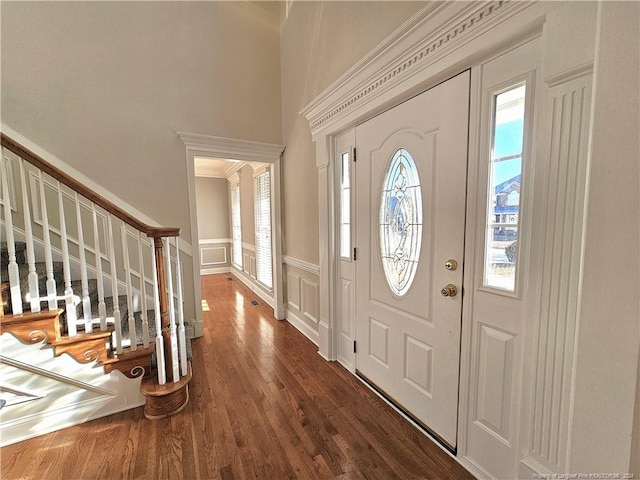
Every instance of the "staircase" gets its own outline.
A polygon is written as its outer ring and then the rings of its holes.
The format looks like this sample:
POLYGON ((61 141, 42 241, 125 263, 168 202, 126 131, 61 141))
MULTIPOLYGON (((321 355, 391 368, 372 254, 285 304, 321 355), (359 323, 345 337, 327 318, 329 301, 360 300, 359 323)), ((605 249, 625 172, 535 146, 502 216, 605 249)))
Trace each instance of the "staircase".
POLYGON ((178 246, 179 229, 147 226, 2 133, 2 156, 0 164, 2 206, 0 276, 2 299, 0 306, 0 446, 9 444, 105 415, 144 405, 147 419, 161 418, 180 411, 188 402, 188 383, 191 377, 188 343, 183 313, 180 256, 178 246))

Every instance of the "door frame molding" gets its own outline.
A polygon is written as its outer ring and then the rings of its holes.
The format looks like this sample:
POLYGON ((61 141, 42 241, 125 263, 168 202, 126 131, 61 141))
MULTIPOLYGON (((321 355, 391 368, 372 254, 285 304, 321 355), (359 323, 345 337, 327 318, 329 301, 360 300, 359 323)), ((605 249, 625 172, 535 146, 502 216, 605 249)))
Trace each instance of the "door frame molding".
POLYGON ((337 265, 336 243, 337 239, 335 202, 336 188, 333 167, 335 163, 335 139, 338 135, 413 96, 430 88, 464 70, 469 69, 508 45, 541 30, 547 13, 559 6, 542 2, 509 2, 496 1, 479 3, 446 2, 427 6, 418 12, 331 85, 300 112, 309 121, 316 150, 316 165, 318 172, 321 301, 319 329, 319 354, 331 362, 337 358, 335 321, 336 313, 334 309, 337 289, 335 272, 337 265))
MULTIPOLYGON (((198 238, 198 230, 195 185, 195 170, 194 161, 195 157, 209 157, 221 159, 230 159, 248 162, 258 162, 270 164, 271 180, 272 249, 274 315, 275 319, 284 319, 285 313, 282 267, 283 259, 282 249, 281 186, 281 155, 284 150, 283 145, 184 132, 176 132, 186 148, 186 157, 191 233, 192 240, 198 238)), ((193 257, 194 287, 195 294, 200 295, 201 286, 200 271, 200 254, 199 249, 194 249, 193 257)), ((203 331, 201 309, 196 308, 196 321, 195 332, 196 336, 201 336, 203 331)))
MULTIPOLYGON (((472 69, 469 145, 470 162, 477 155, 472 149, 476 146, 479 85, 477 79, 477 67, 485 60, 513 45, 541 34, 547 14, 562 5, 545 2, 496 2, 478 3, 445 2, 427 6, 418 12, 332 84, 300 112, 309 122, 316 151, 316 165, 318 172, 320 292, 319 355, 330 361, 336 361, 339 330, 337 322, 339 257, 337 252, 338 230, 338 216, 336 196, 339 192, 334 170, 336 161, 336 138, 361 123, 467 69, 472 69)), ((467 298, 463 307, 462 325, 460 389, 457 460, 479 477, 489 477, 482 467, 465 459, 465 448, 469 394, 469 362, 471 339, 471 299, 467 298)), ((475 222, 467 222, 465 256, 469 269, 465 271, 464 286, 468 288, 474 274, 475 222)), ((478 167, 470 164, 467 173, 468 190, 467 212, 474 211, 478 184, 478 167)))

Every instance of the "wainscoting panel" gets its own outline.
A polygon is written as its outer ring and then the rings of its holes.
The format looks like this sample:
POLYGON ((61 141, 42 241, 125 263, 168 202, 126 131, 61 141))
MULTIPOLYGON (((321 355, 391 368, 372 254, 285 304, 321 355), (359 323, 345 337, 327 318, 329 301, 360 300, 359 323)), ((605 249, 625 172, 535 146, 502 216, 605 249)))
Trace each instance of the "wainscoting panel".
POLYGON ((287 304, 291 307, 296 310, 300 310, 300 290, 300 283, 301 281, 300 276, 292 273, 287 273, 286 279, 287 279, 286 286, 287 284, 286 294, 287 292, 287 304))
POLYGON ((250 266, 249 268, 250 262, 250 258, 249 254, 245 253, 243 253, 243 272, 248 275, 249 275, 250 271, 250 266))
POLYGON ((302 291, 302 310, 305 316, 315 323, 318 323, 319 300, 319 287, 318 283, 311 282, 303 278, 302 283, 303 286, 302 291))
POLYGON ((284 260, 284 269, 286 281, 286 319, 315 344, 318 345, 319 291, 319 266, 285 255, 284 260))
POLYGON ((227 248, 223 246, 208 246, 206 247, 201 247, 201 265, 205 266, 227 264, 227 248))
POLYGON ((511 400, 513 393, 513 371, 515 347, 515 337, 509 333, 501 331, 490 326, 479 324, 479 363, 478 388, 474 421, 505 442, 510 443, 511 400))
POLYGON ((231 239, 223 239, 203 239, 199 240, 200 258, 200 271, 201 275, 224 273, 231 271, 230 257, 231 239))

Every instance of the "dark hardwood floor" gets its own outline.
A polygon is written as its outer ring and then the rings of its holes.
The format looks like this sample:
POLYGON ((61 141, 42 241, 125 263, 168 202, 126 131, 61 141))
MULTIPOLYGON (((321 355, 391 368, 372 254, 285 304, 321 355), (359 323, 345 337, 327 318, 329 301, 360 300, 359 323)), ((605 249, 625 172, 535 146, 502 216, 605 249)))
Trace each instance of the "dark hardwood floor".
POLYGON ((275 320, 268 305, 252 306, 250 301, 258 298, 237 279, 230 282, 225 274, 203 277, 203 295, 211 309, 204 312, 205 333, 203 337, 193 341, 193 379, 190 385, 190 402, 186 409, 168 419, 149 421, 144 419, 141 407, 0 449, 2 479, 230 479, 464 479, 473 477, 423 434, 408 423, 340 365, 324 361, 313 344, 288 323, 275 320))

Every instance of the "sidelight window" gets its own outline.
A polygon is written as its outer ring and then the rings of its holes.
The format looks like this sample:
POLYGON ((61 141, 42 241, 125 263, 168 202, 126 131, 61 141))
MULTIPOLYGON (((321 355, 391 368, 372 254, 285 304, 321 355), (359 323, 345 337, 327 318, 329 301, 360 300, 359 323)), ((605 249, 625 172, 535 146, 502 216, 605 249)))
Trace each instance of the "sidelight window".
POLYGON ((269 289, 273 287, 272 272, 271 211, 270 186, 270 175, 268 171, 255 178, 255 225, 256 247, 256 277, 259 282, 269 289))
POLYGON ((350 156, 348 152, 343 152, 340 157, 341 164, 340 175, 340 256, 343 258, 350 258, 351 252, 351 241, 350 196, 351 192, 350 183, 350 156))
POLYGON ((518 241, 521 207, 520 194, 522 182, 526 84, 522 83, 492 95, 492 110, 491 149, 489 165, 489 185, 487 209, 485 253, 484 285, 512 292, 515 291, 517 265, 519 256, 518 241))

